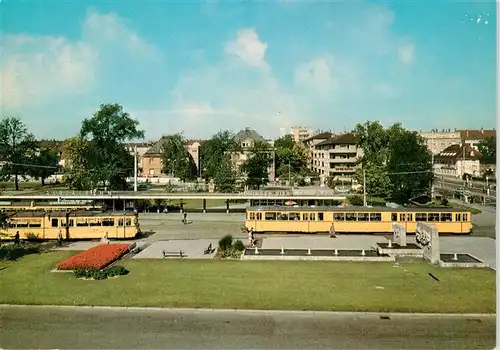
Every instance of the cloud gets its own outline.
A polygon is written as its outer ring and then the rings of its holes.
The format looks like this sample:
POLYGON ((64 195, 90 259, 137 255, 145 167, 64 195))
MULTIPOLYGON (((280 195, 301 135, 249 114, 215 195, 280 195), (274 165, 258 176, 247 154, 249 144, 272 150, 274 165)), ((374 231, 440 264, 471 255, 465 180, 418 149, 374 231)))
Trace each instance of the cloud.
POLYGON ((332 77, 330 65, 326 58, 320 57, 300 65, 295 69, 294 76, 294 81, 297 86, 315 89, 317 93, 325 93, 331 90, 335 87, 335 83, 332 77))
POLYGON ((99 84, 96 77, 104 54, 112 54, 105 49, 113 45, 123 46, 128 54, 138 58, 154 57, 159 53, 156 49, 127 27, 125 21, 115 14, 101 14, 94 10, 90 10, 83 25, 81 39, 73 42, 62 36, 44 36, 17 34, 4 34, 2 49, 2 68, 0 72, 1 89, 0 94, 2 108, 13 109, 19 109, 23 107, 53 100, 65 96, 73 96, 90 92, 99 84))
POLYGON ((398 49, 398 57, 400 62, 404 64, 411 64, 414 60, 415 53, 415 49, 414 45, 410 43, 410 44, 401 45, 398 49))
POLYGON ((235 41, 228 42, 225 47, 225 52, 230 55, 236 56, 250 66, 262 66, 267 65, 265 61, 265 56, 268 44, 263 42, 259 39, 258 35, 254 29, 242 29, 237 32, 237 37, 235 41))

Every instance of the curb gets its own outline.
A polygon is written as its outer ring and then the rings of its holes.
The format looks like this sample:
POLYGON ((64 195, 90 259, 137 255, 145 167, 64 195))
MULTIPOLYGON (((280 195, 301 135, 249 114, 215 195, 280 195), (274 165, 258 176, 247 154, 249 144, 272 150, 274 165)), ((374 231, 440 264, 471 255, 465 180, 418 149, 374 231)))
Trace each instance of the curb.
POLYGON ((378 317, 382 316, 403 317, 440 317, 444 318, 463 317, 477 318, 480 317, 496 317, 496 314, 486 313, 418 313, 381 312, 355 312, 333 311, 314 311, 292 310, 280 310, 236 309, 219 309, 197 308, 137 307, 94 306, 51 305, 30 305, 8 304, 0 304, 0 308, 50 308, 61 309, 84 310, 122 311, 139 311, 162 312, 180 312, 203 313, 229 313, 252 314, 282 315, 323 316, 373 316, 378 317))

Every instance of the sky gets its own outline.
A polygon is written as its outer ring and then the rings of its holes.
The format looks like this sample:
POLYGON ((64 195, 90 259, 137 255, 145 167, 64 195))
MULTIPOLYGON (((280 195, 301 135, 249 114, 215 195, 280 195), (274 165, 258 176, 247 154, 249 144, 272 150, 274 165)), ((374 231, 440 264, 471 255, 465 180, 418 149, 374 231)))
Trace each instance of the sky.
POLYGON ((357 123, 375 119, 387 126, 397 122, 412 130, 429 130, 433 128, 496 128, 496 9, 494 1, 458 2, 433 0, 407 1, 237 1, 125 1, 1 0, 0 7, 2 44, 0 101, 2 117, 19 117, 36 137, 61 139, 76 135, 83 119, 91 117, 102 103, 119 103, 140 125, 149 141, 170 133, 181 132, 188 138, 207 138, 221 130, 228 129, 236 132, 249 126, 265 137, 278 137, 281 129, 297 125, 338 132, 351 130, 357 123))

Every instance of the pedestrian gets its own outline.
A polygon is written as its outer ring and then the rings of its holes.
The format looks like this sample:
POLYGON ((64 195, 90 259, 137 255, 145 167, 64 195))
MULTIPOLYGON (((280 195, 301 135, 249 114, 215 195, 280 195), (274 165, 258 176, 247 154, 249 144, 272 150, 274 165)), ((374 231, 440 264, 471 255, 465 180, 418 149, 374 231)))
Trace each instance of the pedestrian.
POLYGON ((330 237, 333 238, 337 238, 336 232, 335 231, 334 224, 333 221, 330 227, 330 237))
POLYGON ((183 222, 185 226, 187 223, 187 213, 185 210, 183 213, 183 222))
POLYGON ((57 244, 59 245, 57 246, 62 246, 63 236, 62 237, 62 232, 63 231, 59 230, 57 244))
POLYGON ((14 238, 14 245, 19 245, 20 243, 20 238, 19 231, 17 231, 14 238))

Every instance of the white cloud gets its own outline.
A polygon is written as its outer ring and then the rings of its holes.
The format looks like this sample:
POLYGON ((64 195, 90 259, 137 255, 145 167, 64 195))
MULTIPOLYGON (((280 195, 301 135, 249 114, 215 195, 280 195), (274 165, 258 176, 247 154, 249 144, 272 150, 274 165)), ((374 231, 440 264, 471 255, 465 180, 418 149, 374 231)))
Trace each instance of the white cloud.
POLYGON ((302 86, 315 89, 318 93, 325 93, 335 87, 335 83, 332 77, 332 74, 328 60, 324 57, 320 57, 300 65, 295 69, 294 76, 294 81, 297 86, 302 86))
POLYGON ((101 57, 106 53, 105 48, 110 45, 123 45, 126 49, 127 53, 141 58, 154 57, 158 53, 156 49, 127 27, 125 22, 118 16, 114 14, 101 14, 92 10, 88 15, 83 25, 82 36, 81 40, 73 42, 62 36, 45 36, 10 34, 3 34, 2 57, 2 68, 0 72, 1 89, 0 94, 2 108, 19 109, 25 106, 49 101, 62 96, 71 96, 92 91, 98 83, 96 79, 101 57))
POLYGON ((254 29, 242 29, 237 32, 237 37, 235 41, 232 41, 226 44, 225 51, 227 54, 236 56, 246 63, 251 66, 262 66, 266 65, 265 56, 268 44, 263 42, 259 39, 258 35, 254 29))
POLYGON ((410 43, 410 44, 401 45, 398 49, 398 57, 401 63, 406 64, 411 64, 414 60, 415 53, 415 49, 414 45, 410 43))

